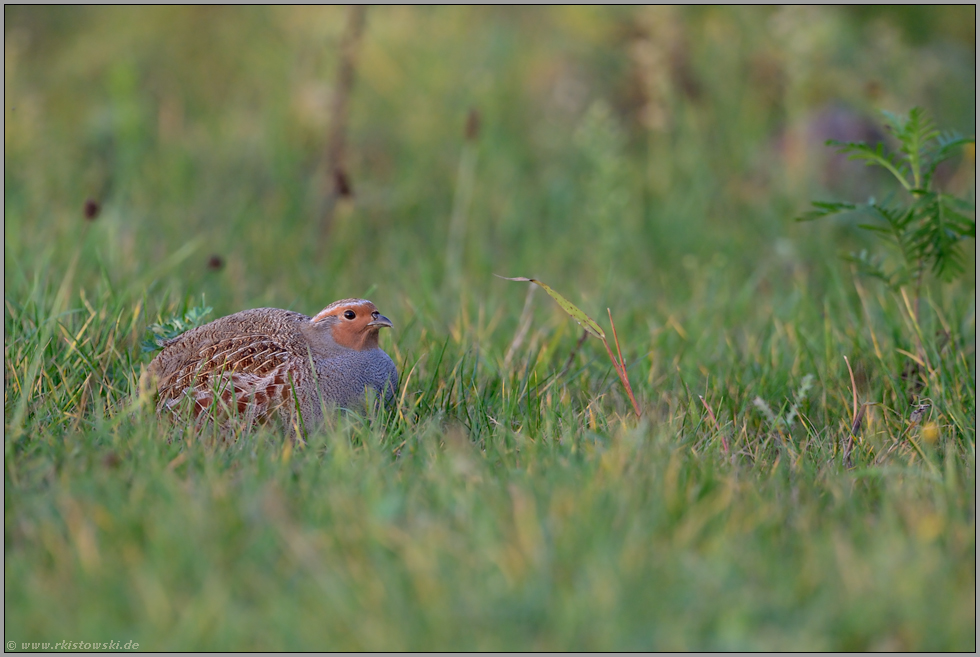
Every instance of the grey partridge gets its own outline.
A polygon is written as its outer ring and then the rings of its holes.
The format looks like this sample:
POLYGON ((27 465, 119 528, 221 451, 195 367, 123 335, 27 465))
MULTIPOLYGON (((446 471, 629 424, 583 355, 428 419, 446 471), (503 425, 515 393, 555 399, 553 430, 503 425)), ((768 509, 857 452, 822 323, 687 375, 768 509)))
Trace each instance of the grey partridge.
POLYGON ((297 410, 307 431, 322 422, 324 407, 364 408, 368 389, 387 404, 393 400, 398 383, 397 369, 389 356, 379 347, 379 329, 393 326, 390 320, 379 313, 372 302, 362 299, 346 299, 334 302, 312 317, 288 310, 260 308, 235 313, 186 332, 164 343, 163 350, 151 362, 146 373, 157 389, 157 412, 177 412, 183 400, 190 397, 192 413, 199 419, 215 419, 237 413, 249 422, 263 422, 275 416, 293 418, 297 410))

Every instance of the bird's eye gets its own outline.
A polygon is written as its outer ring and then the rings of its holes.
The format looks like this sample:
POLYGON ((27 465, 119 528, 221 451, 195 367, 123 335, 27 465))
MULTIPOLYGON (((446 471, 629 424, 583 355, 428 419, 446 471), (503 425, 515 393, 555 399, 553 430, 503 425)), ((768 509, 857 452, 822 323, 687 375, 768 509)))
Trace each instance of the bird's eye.
POLYGON ((379 315, 379 313, 378 311, 374 311, 373 313, 372 311, 372 318, 377 319, 379 315))
POLYGON ((354 311, 350 310, 346 310, 344 313, 344 317, 349 320, 353 320, 356 316, 354 311))

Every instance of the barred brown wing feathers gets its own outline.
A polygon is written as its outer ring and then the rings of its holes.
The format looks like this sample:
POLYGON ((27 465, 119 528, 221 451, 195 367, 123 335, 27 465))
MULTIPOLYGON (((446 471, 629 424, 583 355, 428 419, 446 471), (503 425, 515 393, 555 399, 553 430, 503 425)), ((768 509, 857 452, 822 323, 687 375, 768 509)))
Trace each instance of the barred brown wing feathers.
POLYGON ((253 419, 262 419, 291 399, 290 380, 298 389, 304 376, 295 356, 281 345, 266 336, 234 336, 207 346, 199 352, 199 357, 186 362, 162 381, 160 387, 160 407, 175 411, 183 398, 188 395, 194 402, 193 415, 214 411, 223 416, 234 411, 253 419))

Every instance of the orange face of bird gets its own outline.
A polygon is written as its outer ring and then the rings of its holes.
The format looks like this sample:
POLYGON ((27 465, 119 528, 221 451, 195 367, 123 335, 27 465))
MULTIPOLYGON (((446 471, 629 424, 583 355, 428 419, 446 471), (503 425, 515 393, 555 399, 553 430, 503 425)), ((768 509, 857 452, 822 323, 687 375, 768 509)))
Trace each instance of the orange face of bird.
POLYGON ((330 326, 333 339, 338 345, 357 350, 361 350, 377 348, 379 331, 382 327, 392 327, 391 321, 379 313, 371 301, 360 299, 346 299, 332 303, 311 319, 312 324, 326 323, 330 326))

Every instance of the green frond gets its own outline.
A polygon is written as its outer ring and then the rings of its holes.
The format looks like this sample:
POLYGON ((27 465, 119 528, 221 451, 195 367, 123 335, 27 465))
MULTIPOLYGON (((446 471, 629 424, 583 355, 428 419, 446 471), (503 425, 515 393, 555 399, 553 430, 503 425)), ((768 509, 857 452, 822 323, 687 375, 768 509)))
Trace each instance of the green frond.
POLYGON ((938 135, 933 146, 927 154, 927 165, 923 172, 922 186, 927 189, 931 186, 932 179, 938 165, 954 156, 963 146, 976 143, 974 137, 964 137, 955 132, 947 132, 938 135))
POLYGON ((903 186, 907 191, 913 186, 907 181, 906 164, 902 162, 892 153, 886 152, 882 143, 871 146, 861 142, 841 142, 829 139, 826 144, 836 146, 839 153, 846 154, 849 160, 862 161, 868 166, 880 166, 889 171, 903 186))
POLYGON ((888 273, 885 269, 883 264, 880 258, 870 255, 866 249, 863 249, 859 252, 855 252, 842 256, 844 260, 855 264, 859 273, 880 280, 890 287, 896 287, 904 282, 902 278, 894 273, 888 273))
POLYGON ((813 209, 805 212, 794 219, 798 222, 811 221, 824 217, 845 212, 857 210, 857 205, 851 203, 831 202, 812 202, 813 209))

